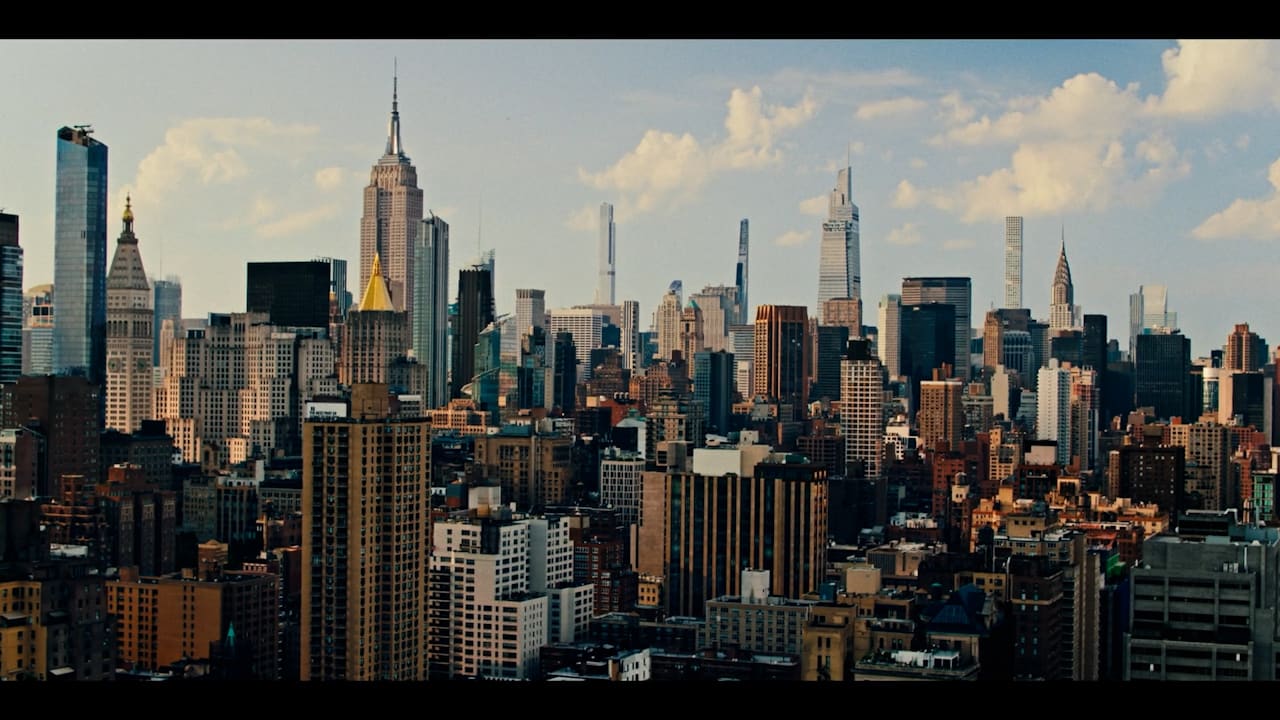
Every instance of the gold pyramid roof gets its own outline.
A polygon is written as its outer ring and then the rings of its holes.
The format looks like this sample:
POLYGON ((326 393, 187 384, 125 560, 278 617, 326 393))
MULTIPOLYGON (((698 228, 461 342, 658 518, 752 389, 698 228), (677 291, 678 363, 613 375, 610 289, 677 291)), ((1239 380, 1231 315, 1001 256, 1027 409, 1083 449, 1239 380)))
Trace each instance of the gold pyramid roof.
POLYGON ((394 307, 384 278, 381 273, 379 255, 375 255, 369 281, 361 300, 360 311, 394 311, 394 307))

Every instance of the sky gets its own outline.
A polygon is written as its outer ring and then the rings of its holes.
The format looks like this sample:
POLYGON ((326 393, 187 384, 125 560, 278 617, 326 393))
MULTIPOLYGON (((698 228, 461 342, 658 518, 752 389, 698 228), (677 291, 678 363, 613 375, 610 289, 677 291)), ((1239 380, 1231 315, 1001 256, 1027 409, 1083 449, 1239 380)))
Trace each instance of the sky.
POLYGON ((483 249, 495 249, 498 311, 514 312, 516 288, 545 288, 548 309, 593 301, 599 207, 603 201, 615 205, 618 300, 638 299, 643 326, 672 280, 682 280, 686 295, 707 285, 732 284, 740 218, 751 221, 750 303, 815 306, 821 225, 839 167, 852 166, 852 195, 860 210, 864 323, 875 324, 878 297, 899 290, 903 276, 960 275, 973 278, 973 324, 1003 301, 1003 218, 1024 216, 1023 303, 1046 320, 1059 244, 1064 237, 1079 306, 1108 316, 1109 335, 1127 348, 1128 298, 1141 285, 1162 284, 1197 357, 1221 346, 1235 323, 1246 322, 1273 345, 1280 342, 1273 287, 1280 278, 1280 41, 659 40, 182 40, 5 40, 0 49, 0 209, 19 215, 27 287, 52 281, 56 129, 86 123, 109 148, 109 251, 114 253, 126 193, 131 195, 143 263, 153 277, 177 276, 183 285, 183 316, 243 311, 247 261, 348 258, 350 289, 358 299, 361 193, 386 143, 393 70, 397 66, 403 144, 418 173, 426 207, 450 223, 452 280, 483 249))

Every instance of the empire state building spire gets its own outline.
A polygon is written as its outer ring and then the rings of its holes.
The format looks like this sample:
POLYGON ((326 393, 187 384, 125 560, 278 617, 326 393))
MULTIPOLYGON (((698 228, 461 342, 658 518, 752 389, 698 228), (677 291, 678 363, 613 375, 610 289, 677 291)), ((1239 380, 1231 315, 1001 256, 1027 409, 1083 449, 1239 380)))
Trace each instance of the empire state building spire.
POLYGON ((400 123, 398 109, 398 66, 393 71, 393 99, 388 131, 388 136, 385 155, 405 158, 400 135, 400 123))

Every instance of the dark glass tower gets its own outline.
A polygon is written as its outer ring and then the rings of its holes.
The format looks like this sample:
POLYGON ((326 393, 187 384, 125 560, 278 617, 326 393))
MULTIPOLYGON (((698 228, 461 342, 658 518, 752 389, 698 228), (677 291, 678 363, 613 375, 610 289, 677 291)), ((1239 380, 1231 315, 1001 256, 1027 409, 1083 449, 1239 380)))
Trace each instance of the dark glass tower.
POLYGON ((911 383, 912 413, 918 409, 920 382, 932 379, 932 370, 946 364, 954 366, 956 320, 954 306, 942 303, 902 305, 900 328, 901 347, 900 354, 901 372, 909 378, 911 383))
POLYGON ((708 431, 727 435, 734 385, 734 354, 724 351, 702 351, 694 355, 694 398, 702 404, 708 431))
POLYGON ((837 400, 841 400, 841 380, 840 369, 850 337, 850 329, 844 326, 820 326, 818 328, 816 365, 817 397, 837 400))
POLYGON ((1139 335, 1135 338, 1135 358, 1134 367, 1136 407, 1153 407, 1156 417, 1163 418, 1181 416, 1186 412, 1191 360, 1190 339, 1175 332, 1166 334, 1151 333, 1139 335))
POLYGON ((58 319, 54 327, 53 367, 56 374, 85 376, 93 383, 101 385, 105 378, 108 147, 90 136, 92 130, 86 126, 61 127, 57 132, 54 259, 55 315, 58 319))
POLYGON ((22 348, 24 315, 23 306, 23 250, 19 244, 19 219, 17 215, 0 213, 0 383, 14 383, 22 374, 22 348))
POLYGON ((329 294, 331 283, 331 268, 325 261, 303 261, 299 262, 252 262, 247 265, 246 311, 268 313, 271 324, 284 327, 310 327, 329 328, 329 294))
POLYGON ((475 346, 482 331, 495 320, 492 278, 492 273, 488 266, 482 264, 462 269, 460 273, 457 308, 453 338, 450 397, 462 397, 462 387, 470 382, 475 370, 475 346))

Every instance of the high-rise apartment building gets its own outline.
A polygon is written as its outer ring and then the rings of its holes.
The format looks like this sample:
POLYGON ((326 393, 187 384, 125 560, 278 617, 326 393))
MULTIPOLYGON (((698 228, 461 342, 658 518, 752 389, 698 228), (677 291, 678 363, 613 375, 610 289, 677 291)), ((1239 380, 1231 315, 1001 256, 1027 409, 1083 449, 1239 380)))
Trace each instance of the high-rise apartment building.
POLYGON ((695 353, 702 352, 705 348, 703 330, 703 315, 700 307, 691 299, 689 305, 684 308, 681 315, 679 348, 682 357, 686 363, 691 362, 695 353))
POLYGON ((414 289, 414 306, 411 313, 411 347, 414 355, 427 369, 427 390, 423 399, 425 407, 436 408, 444 406, 450 397, 448 380, 449 360, 448 346, 449 336, 449 225, 433 213, 428 213, 428 217, 422 220, 415 242, 413 261, 414 289))
POLYGON ((97 384, 104 382, 106 359, 106 288, 108 147, 90 135, 92 130, 85 126, 59 128, 57 135, 57 173, 55 203, 54 278, 57 323, 54 327, 54 371, 59 374, 84 375, 97 384))
POLYGON ((753 368, 754 376, 753 393, 794 405, 796 412, 801 412, 808 401, 808 370, 810 363, 811 344, 807 308, 802 306, 762 305, 757 307, 753 353, 754 357, 753 368))
POLYGON ((748 300, 749 242, 749 220, 745 218, 740 221, 738 252, 735 273, 736 301, 737 309, 736 316, 730 324, 737 324, 741 325, 750 324, 753 317, 748 300))
POLYGON ((35 490, 37 495, 46 497, 59 494, 60 484, 65 476, 78 476, 84 484, 91 486, 97 482, 100 474, 99 460, 101 419, 101 392, 99 386, 89 383, 87 378, 48 375, 20 377, 13 385, 4 385, 0 397, 0 428, 28 427, 44 436, 44 457, 35 490))
POLYGON ((1260 370, 1266 362, 1266 346, 1258 334, 1250 330, 1248 323, 1235 324, 1233 331, 1228 335, 1224 348, 1223 367, 1228 373, 1234 371, 1249 371, 1260 370))
POLYGON ((951 304, 954 308, 953 352, 951 361, 954 365, 954 376, 963 381, 969 380, 969 349, 971 338, 971 280, 967 277, 908 277, 903 279, 901 296, 903 306, 929 303, 951 304))
POLYGON ((614 222, 613 206, 606 202, 600 205, 598 248, 598 274, 594 300, 596 304, 615 305, 616 257, 616 230, 614 222))
POLYGON ((416 169, 402 146, 397 92, 393 79, 393 99, 384 154, 372 168, 370 182, 364 190, 363 209, 360 228, 360 287, 367 287, 375 256, 380 259, 381 270, 387 281, 395 309, 409 312, 411 322, 415 295, 413 271, 417 236, 423 217, 423 192, 418 186, 416 169))
MULTIPOLYGON (((836 298, 850 298, 856 300, 861 299, 859 212, 851 197, 851 167, 839 169, 836 186, 829 195, 828 219, 822 225, 822 237, 819 252, 819 270, 817 308, 825 311, 825 301, 836 298)), ((836 324, 823 317, 823 324, 836 324)))
POLYGON ((303 435, 302 657, 301 680, 425 680, 427 676, 427 632, 430 488, 430 421, 423 419, 391 419, 386 385, 356 385, 352 390, 349 417, 306 421, 303 435))
POLYGON ((1038 370, 1037 394, 1037 438, 1043 440, 1051 440, 1057 442, 1055 459, 1058 464, 1065 467, 1069 463, 1072 439, 1071 432, 1070 404, 1071 400, 1071 373, 1054 358, 1047 367, 1043 367, 1038 370))
POLYGON ((1023 218, 1019 216, 1009 216, 1005 218, 1004 308, 1023 308, 1022 302, 1023 238, 1023 218))
POLYGON ((745 569, 769 570, 771 577, 770 594, 793 598, 815 590, 822 579, 828 524, 828 486, 826 469, 818 465, 772 461, 727 463, 730 467, 699 472, 702 453, 736 453, 745 451, 718 449, 694 450, 694 473, 644 473, 640 535, 641 555, 638 570, 665 576, 664 608, 669 615, 704 616, 707 600, 740 592, 741 572, 745 569), (716 523, 704 522, 704 518, 717 518, 716 523))
POLYGON ((824 318, 823 325, 831 327, 843 327, 848 329, 848 337, 853 338, 862 338, 862 300, 853 298, 836 298, 825 301, 821 311, 824 318))
POLYGON ((1049 324, 1051 333, 1058 331, 1067 330, 1075 327, 1075 321, 1076 309, 1074 303, 1074 294, 1069 265, 1065 253, 1065 240, 1063 240, 1058 259, 1051 291, 1050 318, 1049 324))
POLYGON ((1100 420, 1101 410, 1101 399, 1100 384, 1103 373, 1088 367, 1070 369, 1071 380, 1070 419, 1070 461, 1077 466, 1079 472, 1094 471, 1098 469, 1098 456, 1099 434, 1102 427, 1100 420))
POLYGON ((919 411, 917 415, 920 444, 927 448, 935 448, 939 442, 946 442, 950 449, 955 450, 959 448, 964 428, 964 414, 962 405, 963 383, 955 380, 921 381, 920 390, 919 411))
POLYGON ((152 364, 156 367, 160 366, 161 347, 162 343, 171 342, 173 335, 164 336, 162 332, 165 320, 171 320, 175 329, 182 320, 182 287, 178 276, 169 276, 163 279, 154 279, 150 282, 153 289, 153 311, 154 317, 152 326, 153 342, 152 364))
POLYGON ((852 462, 862 462, 865 478, 879 478, 882 463, 884 427, 883 407, 885 372, 879 358, 871 354, 866 341, 850 341, 845 358, 841 362, 841 399, 840 422, 844 441, 846 474, 852 462))
POLYGON ((22 375, 48 375, 53 373, 54 308, 52 284, 41 284, 28 289, 23 295, 23 306, 24 324, 22 334, 22 375))
POLYGON ((1175 424, 1169 426, 1170 445, 1183 448, 1185 456, 1185 489, 1190 497, 1189 504, 1204 510, 1218 511, 1227 509, 1232 506, 1229 478, 1231 447, 1231 433, 1227 427, 1216 423, 1197 423, 1190 424, 1175 424))
POLYGON ((123 227, 107 278, 107 331, 106 346, 107 358, 105 427, 131 433, 140 428, 143 421, 154 417, 152 364, 154 323, 153 297, 140 254, 138 240, 133 230, 134 216, 127 198, 123 219, 123 227))
POLYGON ((311 327, 328 328, 330 312, 331 267, 323 261, 287 262, 251 262, 247 264, 246 301, 247 313, 266 313, 271 324, 282 327, 311 327))
POLYGON ((19 243, 19 219, 17 215, 0 212, 0 383, 13 383, 23 372, 24 296, 23 289, 23 250, 19 243))

